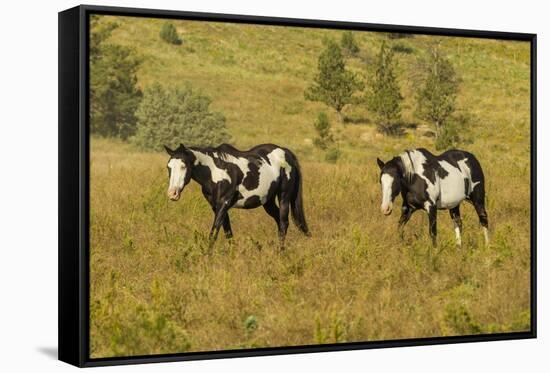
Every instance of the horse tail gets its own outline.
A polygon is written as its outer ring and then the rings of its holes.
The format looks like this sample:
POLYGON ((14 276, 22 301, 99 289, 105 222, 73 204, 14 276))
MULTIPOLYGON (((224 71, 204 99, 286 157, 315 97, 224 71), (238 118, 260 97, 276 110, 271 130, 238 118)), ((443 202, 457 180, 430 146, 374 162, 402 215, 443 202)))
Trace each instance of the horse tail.
POLYGON ((302 176, 300 166, 298 161, 295 155, 291 151, 287 150, 291 157, 293 161, 296 172, 295 177, 294 189, 292 192, 290 204, 291 204, 291 212, 293 220, 295 224, 306 236, 310 235, 309 229, 306 221, 303 204, 303 195, 302 176))

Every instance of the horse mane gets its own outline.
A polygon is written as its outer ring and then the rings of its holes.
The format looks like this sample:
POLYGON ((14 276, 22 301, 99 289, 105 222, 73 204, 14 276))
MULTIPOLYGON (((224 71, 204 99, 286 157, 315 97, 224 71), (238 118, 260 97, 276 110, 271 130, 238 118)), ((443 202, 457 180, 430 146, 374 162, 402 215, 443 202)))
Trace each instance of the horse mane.
POLYGON ((410 155, 410 150, 405 150, 404 152, 399 155, 399 160, 400 158, 403 168, 403 173, 405 178, 410 181, 412 178, 415 172, 415 168, 410 155))

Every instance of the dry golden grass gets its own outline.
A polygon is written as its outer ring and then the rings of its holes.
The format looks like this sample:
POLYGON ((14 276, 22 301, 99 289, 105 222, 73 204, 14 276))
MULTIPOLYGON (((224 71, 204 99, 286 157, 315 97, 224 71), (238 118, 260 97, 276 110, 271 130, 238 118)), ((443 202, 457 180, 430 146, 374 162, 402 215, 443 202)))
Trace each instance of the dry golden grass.
MULTIPOLYGON (((303 169, 305 209, 313 237, 305 237, 291 224, 285 253, 279 253, 275 224, 262 209, 230 211, 235 238, 229 243, 222 235, 211 251, 206 239, 213 216, 197 185, 192 181, 177 204, 166 199, 166 154, 141 152, 122 142, 93 138, 91 153, 91 356, 100 357, 392 339, 522 331, 530 329, 529 45, 525 43, 444 37, 443 46, 463 79, 458 103, 479 119, 471 130, 474 142, 463 147, 478 156, 487 179, 487 203, 492 243, 485 247, 474 209, 463 203, 463 249, 455 249, 452 223, 446 210, 438 213, 439 247, 431 250, 425 213, 417 212, 406 227, 404 242, 396 235, 397 214, 385 218, 379 213, 380 195, 376 157, 387 159, 407 148, 424 146, 433 151, 433 139, 423 136, 423 129, 411 130, 402 138, 385 138, 376 134, 368 112, 360 107, 347 108, 347 115, 355 121, 343 127, 329 110, 342 155, 336 165, 321 162, 324 155, 309 144, 314 133, 312 124, 322 105, 305 101, 302 92, 314 74, 323 36, 339 38, 339 31, 229 25, 174 21, 184 40, 179 48, 160 42, 157 35, 163 21, 121 17, 112 41, 134 47, 145 59, 138 77, 142 87, 156 81, 168 85, 189 82, 213 98, 213 107, 226 113, 234 144, 242 149, 256 143, 275 142, 297 152, 303 169)), ((413 122, 414 65, 430 37, 418 36, 399 41, 415 49, 413 54, 398 54, 404 103, 404 119, 413 122)), ((374 33, 357 33, 362 58, 350 61, 351 67, 361 73, 384 36, 374 33)))
POLYGON ((396 215, 384 219, 379 212, 378 171, 373 167, 302 162, 306 211, 313 237, 304 237, 291 225, 287 249, 283 254, 278 251, 275 223, 260 209, 230 211, 235 237, 232 243, 221 237, 211 251, 206 240, 213 216, 197 185, 191 182, 178 203, 169 202, 165 196, 166 176, 164 155, 139 153, 120 143, 94 139, 92 144, 91 207, 91 344, 93 357, 309 344, 517 331, 529 329, 529 194, 524 175, 488 173, 488 179, 506 178, 506 185, 488 183, 492 245, 485 247, 473 207, 465 204, 463 208, 464 226, 463 249, 455 249, 451 220, 445 210, 439 213, 439 248, 430 250, 426 217, 419 211, 407 226, 404 242, 396 234, 396 215))

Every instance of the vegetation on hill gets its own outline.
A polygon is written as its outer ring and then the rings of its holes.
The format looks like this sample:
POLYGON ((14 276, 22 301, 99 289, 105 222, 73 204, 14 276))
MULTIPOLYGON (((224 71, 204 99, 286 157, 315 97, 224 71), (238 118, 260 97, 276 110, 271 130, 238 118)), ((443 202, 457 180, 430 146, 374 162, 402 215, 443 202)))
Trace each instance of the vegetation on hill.
POLYGON ((158 151, 163 149, 163 145, 174 147, 183 142, 187 145, 212 146, 228 141, 230 137, 226 129, 225 118, 221 113, 210 110, 211 99, 187 86, 170 89, 164 88, 156 82, 145 90, 143 99, 136 113, 138 120, 136 133, 131 141, 140 147, 158 151))
POLYGON ((396 75, 396 63, 393 50, 383 41, 375 61, 372 65, 372 69, 371 78, 367 85, 366 101, 369 108, 375 115, 375 121, 380 132, 387 134, 391 134, 396 135, 401 133, 401 103, 403 99, 396 75))
POLYGON ((120 24, 113 22, 101 22, 99 17, 93 16, 90 22, 91 33, 90 48, 90 93, 91 133, 106 137, 116 137, 125 139, 132 135, 135 131, 136 118, 135 113, 141 99, 142 93, 137 84, 137 78, 136 74, 141 62, 133 47, 123 46, 109 42, 112 33, 120 24))

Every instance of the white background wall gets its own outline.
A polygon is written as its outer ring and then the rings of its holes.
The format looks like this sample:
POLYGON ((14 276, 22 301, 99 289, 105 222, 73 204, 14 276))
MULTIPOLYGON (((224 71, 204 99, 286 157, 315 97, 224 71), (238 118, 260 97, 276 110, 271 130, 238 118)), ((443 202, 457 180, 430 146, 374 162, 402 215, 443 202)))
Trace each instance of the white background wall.
MULTIPOLYGON (((56 360, 57 346, 57 12, 78 4, 74 1, 9 1, 3 1, 0 16, 0 280, 0 372, 68 370, 72 367, 56 360)), ((546 210, 550 207, 548 194, 550 158, 548 121, 550 48, 550 23, 544 1, 488 1, 456 0, 451 2, 411 0, 352 1, 348 0, 307 2, 295 0, 250 1, 242 0, 205 0, 169 1, 121 0, 117 2, 90 0, 93 4, 319 19, 538 33, 538 92, 539 224, 538 264, 539 272, 539 338, 535 340, 514 341, 282 356, 119 367, 117 371, 174 371, 184 369, 189 372, 237 371, 241 372, 320 371, 402 371, 442 372, 497 371, 502 372, 549 371, 548 284, 549 280, 548 255, 549 239, 544 233, 549 229, 546 210)))

